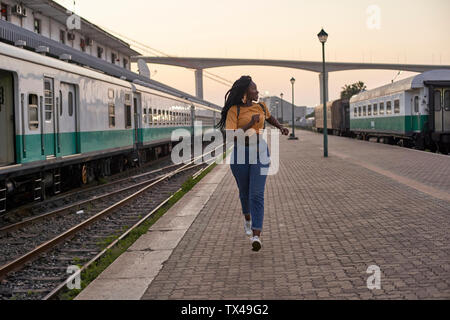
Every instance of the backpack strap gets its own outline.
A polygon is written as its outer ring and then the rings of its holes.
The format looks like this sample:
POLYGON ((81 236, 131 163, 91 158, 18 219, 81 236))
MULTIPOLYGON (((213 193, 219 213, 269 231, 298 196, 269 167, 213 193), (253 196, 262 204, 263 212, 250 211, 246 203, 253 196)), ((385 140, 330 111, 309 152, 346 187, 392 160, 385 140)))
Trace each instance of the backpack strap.
POLYGON ((261 107, 263 109, 264 115, 264 130, 266 127, 266 123, 265 125, 266 119, 266 109, 262 103, 260 103, 262 102, 258 103, 261 107))

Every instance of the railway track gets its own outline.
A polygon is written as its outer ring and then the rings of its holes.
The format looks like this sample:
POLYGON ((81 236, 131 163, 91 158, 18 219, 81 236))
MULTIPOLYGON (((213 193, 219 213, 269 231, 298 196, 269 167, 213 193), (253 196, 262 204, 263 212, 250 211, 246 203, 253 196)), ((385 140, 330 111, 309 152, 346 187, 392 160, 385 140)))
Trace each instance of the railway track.
POLYGON ((66 215, 62 216, 58 213, 50 212, 32 218, 34 221, 23 221, 27 226, 10 225, 5 227, 0 235, 0 246, 8 249, 2 256, 3 262, 0 268, 0 279, 3 279, 0 286, 0 299, 39 299, 53 297, 52 292, 67 282, 67 269, 69 265, 80 264, 86 267, 101 256, 109 247, 103 249, 102 244, 107 240, 122 234, 121 238, 130 232, 148 218, 170 199, 170 198, 190 176, 197 176, 208 165, 204 163, 195 164, 193 159, 189 164, 171 166, 169 173, 159 169, 160 175, 154 176, 148 173, 138 175, 145 180, 140 180, 129 186, 125 186, 106 194, 88 199, 82 204, 73 203, 64 208, 66 215), (73 211, 76 206, 77 209, 84 208, 80 215, 73 211))

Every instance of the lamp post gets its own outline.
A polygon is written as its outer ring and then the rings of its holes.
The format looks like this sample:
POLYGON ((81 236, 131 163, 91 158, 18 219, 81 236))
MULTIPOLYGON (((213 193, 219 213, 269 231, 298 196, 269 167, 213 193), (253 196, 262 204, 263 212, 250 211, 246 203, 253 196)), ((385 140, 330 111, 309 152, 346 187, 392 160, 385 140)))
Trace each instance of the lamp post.
POLYGON ((283 108, 283 98, 284 94, 282 93, 280 94, 281 98, 281 123, 285 122, 284 121, 283 108))
POLYGON ((290 137, 287 139, 292 140, 298 140, 297 136, 296 138, 295 135, 295 131, 294 114, 294 88, 295 78, 292 77, 290 81, 292 85, 292 133, 290 137))
POLYGON ((324 158, 328 157, 328 149, 327 128, 327 112, 326 105, 327 101, 326 92, 326 80, 325 59, 325 44, 327 40, 328 36, 328 34, 322 29, 318 35, 319 40, 322 44, 323 66, 323 71, 322 75, 323 81, 323 101, 324 105, 323 106, 324 136, 323 140, 324 148, 324 158))

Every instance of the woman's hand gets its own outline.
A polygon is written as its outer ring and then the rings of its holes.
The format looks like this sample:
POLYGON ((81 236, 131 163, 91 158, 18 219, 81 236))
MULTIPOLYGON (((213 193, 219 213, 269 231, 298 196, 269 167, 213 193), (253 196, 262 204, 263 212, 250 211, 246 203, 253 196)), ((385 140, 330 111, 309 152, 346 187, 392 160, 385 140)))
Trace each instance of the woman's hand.
POLYGON ((282 135, 286 135, 286 137, 289 133, 289 129, 285 128, 286 127, 281 127, 280 130, 282 134, 282 135))
POLYGON ((252 116, 251 123, 254 124, 259 122, 260 120, 260 114, 256 114, 252 116))

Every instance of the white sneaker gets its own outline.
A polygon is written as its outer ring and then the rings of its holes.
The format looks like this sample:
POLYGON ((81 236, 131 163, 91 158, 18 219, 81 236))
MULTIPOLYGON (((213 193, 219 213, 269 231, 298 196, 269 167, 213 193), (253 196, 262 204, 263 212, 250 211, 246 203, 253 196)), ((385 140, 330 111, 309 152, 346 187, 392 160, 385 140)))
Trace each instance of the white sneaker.
POLYGON ((252 234, 251 223, 251 219, 250 221, 244 220, 244 229, 247 236, 251 236, 252 234))
POLYGON ((254 251, 258 251, 260 250, 262 245, 259 236, 254 236, 250 239, 252 243, 252 250, 254 251))

